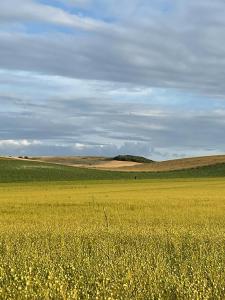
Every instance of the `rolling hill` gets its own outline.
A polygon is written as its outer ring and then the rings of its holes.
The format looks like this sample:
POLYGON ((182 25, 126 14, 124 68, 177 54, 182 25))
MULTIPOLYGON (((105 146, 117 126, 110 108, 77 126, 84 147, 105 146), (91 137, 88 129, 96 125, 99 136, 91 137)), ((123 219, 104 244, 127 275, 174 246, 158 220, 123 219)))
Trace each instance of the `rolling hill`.
POLYGON ((184 178, 195 178, 218 177, 225 177, 225 163, 216 163, 205 166, 199 166, 192 168, 180 170, 160 171, 155 172, 143 171, 132 171, 128 172, 120 171, 113 172, 108 170, 103 170, 84 168, 63 165, 58 163, 51 163, 16 159, 8 158, 9 159, 3 158, 0 161, 0 182, 24 182, 47 181, 72 181, 95 180, 125 180, 130 179, 134 180, 151 179, 184 178))
POLYGON ((123 170, 132 171, 148 171, 152 172, 165 171, 171 171, 189 169, 201 167, 206 166, 211 166, 216 164, 225 163, 225 155, 219 155, 215 156, 210 156, 196 157, 186 158, 157 162, 140 164, 133 166, 127 167, 123 167, 123 170))
POLYGON ((156 161, 149 160, 145 158, 136 156, 122 155, 114 158, 104 157, 35 157, 31 160, 46 162, 54 163, 71 166, 99 169, 121 171, 149 172, 170 171, 189 169, 205 166, 209 166, 222 163, 225 163, 225 155, 208 156, 187 158, 171 160, 163 161, 160 162, 156 161))

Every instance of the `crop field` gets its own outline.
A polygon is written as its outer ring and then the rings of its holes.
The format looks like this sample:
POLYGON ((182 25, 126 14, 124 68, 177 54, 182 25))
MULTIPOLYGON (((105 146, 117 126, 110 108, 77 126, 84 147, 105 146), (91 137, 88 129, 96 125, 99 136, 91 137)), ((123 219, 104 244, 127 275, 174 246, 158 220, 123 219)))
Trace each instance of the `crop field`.
POLYGON ((225 178, 205 179, 131 180, 125 179, 118 181, 112 180, 98 182, 94 181, 0 183, 0 299, 150 299, 225 299, 225 178))

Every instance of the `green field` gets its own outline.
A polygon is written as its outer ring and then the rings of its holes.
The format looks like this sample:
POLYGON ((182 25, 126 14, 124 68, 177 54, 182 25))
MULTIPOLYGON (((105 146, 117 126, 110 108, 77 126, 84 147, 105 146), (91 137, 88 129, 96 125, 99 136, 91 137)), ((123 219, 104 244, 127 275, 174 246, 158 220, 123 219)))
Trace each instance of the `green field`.
POLYGON ((24 161, 9 159, 0 159, 0 182, 16 182, 59 181, 71 181, 94 180, 107 180, 130 179, 134 179, 135 177, 139 180, 144 179, 156 179, 179 178, 196 178, 219 177, 225 177, 225 164, 223 163, 190 169, 176 171, 158 172, 125 172, 111 171, 95 170, 82 168, 78 168, 48 163, 44 163, 28 161, 24 161))
MULTIPOLYGON (((152 299, 224 299, 225 291, 225 255, 224 251, 225 241, 225 216, 224 212, 225 196, 225 182, 223 178, 213 179, 192 179, 100 181, 94 181, 10 183, 0 183, 0 299, 152 299)), ((5 175, 1 169, 1 181, 10 180, 10 173, 13 181, 24 180, 32 173, 32 181, 35 177, 42 180, 51 174, 50 170, 45 174, 40 170, 36 173, 30 168, 11 171, 7 170, 5 175)), ((55 179, 67 169, 63 168, 54 173, 55 179)), ((74 169, 74 180, 81 170, 74 169)))

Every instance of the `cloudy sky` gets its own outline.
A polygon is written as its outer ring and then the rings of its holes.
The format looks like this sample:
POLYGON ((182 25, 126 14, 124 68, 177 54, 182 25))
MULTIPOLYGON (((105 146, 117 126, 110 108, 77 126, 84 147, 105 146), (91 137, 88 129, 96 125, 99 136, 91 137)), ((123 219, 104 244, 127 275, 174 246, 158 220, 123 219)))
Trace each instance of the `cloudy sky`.
POLYGON ((9 155, 96 155, 137 154, 160 160, 189 156, 207 155, 225 153, 225 0, 52 0, 1 0, 0 5, 0 154, 9 155))

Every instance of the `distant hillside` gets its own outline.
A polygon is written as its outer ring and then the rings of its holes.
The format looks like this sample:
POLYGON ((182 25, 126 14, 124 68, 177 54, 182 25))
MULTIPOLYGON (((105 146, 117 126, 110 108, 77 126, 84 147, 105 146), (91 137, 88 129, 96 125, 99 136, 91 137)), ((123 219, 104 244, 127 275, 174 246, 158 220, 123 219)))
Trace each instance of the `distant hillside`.
POLYGON ((153 163, 153 160, 148 159, 144 157, 139 156, 127 155, 119 155, 115 157, 114 156, 113 160, 120 161, 128 161, 140 163, 153 163))
POLYGON ((77 156, 63 157, 30 157, 31 160, 53 163, 70 166, 85 168, 103 169, 104 170, 134 172, 159 172, 181 170, 189 169, 225 163, 225 155, 206 156, 200 157, 194 157, 179 159, 163 161, 153 161, 144 157, 128 155, 120 155, 113 158, 105 157, 77 156))
POLYGON ((39 157, 29 157, 33 160, 45 162, 54 163, 58 163, 64 165, 84 166, 88 166, 97 165, 102 163, 107 162, 111 160, 111 158, 106 157, 86 156, 43 156, 39 157))
POLYGON ((180 170, 191 169, 206 166, 212 166, 217 164, 221 164, 225 163, 225 155, 217 155, 213 156, 194 157, 179 159, 163 161, 159 162, 148 163, 144 163, 133 166, 123 166, 125 167, 118 169, 121 171, 127 171, 152 172, 171 171, 180 170))
POLYGON ((30 161, 24 160, 4 159, 0 159, 0 182, 29 182, 52 181, 75 181, 98 180, 100 182, 106 180, 128 180, 126 179, 135 180, 149 179, 190 178, 224 177, 225 177, 225 165, 224 163, 184 170, 153 172, 130 172, 108 171, 102 170, 72 167, 56 164, 30 161))

